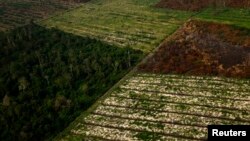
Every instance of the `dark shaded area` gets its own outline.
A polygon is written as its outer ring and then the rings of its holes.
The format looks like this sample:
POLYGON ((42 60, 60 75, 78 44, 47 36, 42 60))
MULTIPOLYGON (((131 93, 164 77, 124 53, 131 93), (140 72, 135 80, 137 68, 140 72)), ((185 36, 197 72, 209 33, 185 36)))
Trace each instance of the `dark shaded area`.
POLYGON ((203 9, 204 8, 211 6, 216 8, 217 7, 224 7, 241 8, 249 8, 250 6, 250 1, 248 0, 161 0, 160 2, 156 4, 156 7, 163 8, 168 8, 177 10, 194 11, 198 11, 203 9))
POLYGON ((42 140, 51 137, 61 131, 83 111, 90 107, 94 102, 121 78, 144 56, 142 52, 128 48, 121 48, 105 44, 99 41, 93 39, 80 37, 54 29, 47 29, 34 24, 31 24, 24 27, 16 29, 9 33, 1 33, 0 36, 0 100, 0 140, 8 141, 9 140, 42 140))
POLYGON ((197 21, 188 21, 180 30, 179 29, 169 41, 165 41, 162 46, 158 49, 152 57, 143 64, 139 66, 139 70, 144 72, 165 73, 191 74, 194 75, 213 75, 220 76, 239 77, 250 78, 250 30, 221 24, 212 23, 197 21))
POLYGON ((74 2, 87 2, 91 0, 63 0, 61 1, 74 2))

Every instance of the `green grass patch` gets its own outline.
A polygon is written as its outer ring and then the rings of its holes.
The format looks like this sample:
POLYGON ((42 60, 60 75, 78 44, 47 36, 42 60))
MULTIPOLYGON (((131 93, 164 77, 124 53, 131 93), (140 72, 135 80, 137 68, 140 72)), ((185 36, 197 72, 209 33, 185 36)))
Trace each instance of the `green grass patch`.
POLYGON ((89 36, 95 38, 101 39, 103 41, 123 47, 129 46, 135 49, 139 49, 147 53, 153 50, 157 46, 159 45, 161 41, 171 34, 186 20, 194 13, 189 12, 177 11, 165 9, 158 9, 153 7, 153 4, 157 2, 157 0, 150 1, 148 0, 140 0, 135 1, 131 0, 111 0, 107 1, 99 0, 92 0, 78 8, 63 14, 59 16, 54 17, 44 21, 41 24, 48 27, 55 27, 64 31, 73 33, 78 35, 85 36, 89 36))
POLYGON ((161 139, 161 135, 154 133, 145 131, 143 132, 138 133, 134 136, 136 137, 140 140, 147 141, 153 141, 160 140, 161 139))
POLYGON ((218 9, 212 8, 209 8, 205 9, 197 15, 194 18, 206 21, 210 21, 222 23, 229 24, 245 28, 250 28, 250 9, 242 9, 224 8, 216 8, 218 9))

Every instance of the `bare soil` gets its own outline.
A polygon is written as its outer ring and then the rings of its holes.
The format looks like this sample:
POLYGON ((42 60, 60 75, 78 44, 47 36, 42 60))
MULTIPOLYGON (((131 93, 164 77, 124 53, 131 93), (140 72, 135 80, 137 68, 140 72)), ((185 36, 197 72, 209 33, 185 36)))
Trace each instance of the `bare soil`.
POLYGON ((213 23, 206 22, 196 21, 191 20, 184 24, 184 26, 175 33, 172 38, 165 41, 163 43, 155 53, 144 63, 139 66, 139 71, 147 72, 160 73, 174 73, 181 74, 204 75, 211 75, 220 76, 235 77, 250 78, 250 30, 245 29, 241 29, 228 25, 213 23))
POLYGON ((177 10, 194 11, 198 11, 206 7, 211 6, 215 7, 219 7, 223 6, 224 7, 241 8, 246 8, 250 7, 250 1, 248 0, 161 0, 160 2, 156 4, 156 7, 163 8, 168 8, 177 10))

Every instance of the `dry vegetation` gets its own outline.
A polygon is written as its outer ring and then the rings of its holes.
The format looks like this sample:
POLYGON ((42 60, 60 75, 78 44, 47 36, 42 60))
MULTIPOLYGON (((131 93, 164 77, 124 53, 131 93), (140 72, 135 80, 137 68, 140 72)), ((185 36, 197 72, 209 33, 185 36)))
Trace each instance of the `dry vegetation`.
POLYGON ((250 1, 248 0, 162 0, 157 4, 156 5, 157 7, 166 8, 174 9, 179 10, 183 10, 198 11, 206 7, 210 6, 217 7, 222 7, 220 6, 226 7, 241 8, 245 8, 250 7, 250 1))
POLYGON ((244 29, 238 29, 234 27, 227 25, 212 23, 197 21, 189 21, 178 31, 175 34, 172 39, 165 42, 147 62, 143 64, 139 67, 141 71, 147 72, 162 73, 179 73, 184 74, 207 75, 214 75, 240 77, 250 77, 250 67, 249 63, 250 49, 250 43, 249 30, 244 29))

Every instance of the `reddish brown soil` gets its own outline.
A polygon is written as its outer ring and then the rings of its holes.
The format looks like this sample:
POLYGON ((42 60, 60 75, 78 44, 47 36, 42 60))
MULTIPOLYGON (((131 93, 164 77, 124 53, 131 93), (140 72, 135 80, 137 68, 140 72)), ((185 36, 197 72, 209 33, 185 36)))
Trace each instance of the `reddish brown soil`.
POLYGON ((157 5, 156 3, 156 7, 165 8, 167 8, 179 10, 198 11, 206 7, 211 6, 217 7, 220 6, 230 7, 237 8, 245 8, 250 7, 250 1, 248 0, 161 0, 157 5))
POLYGON ((242 31, 242 29, 237 29, 228 25, 218 24, 214 23, 210 23, 198 21, 189 21, 180 29, 174 34, 172 38, 165 41, 154 54, 154 55, 147 60, 146 63, 141 64, 138 69, 143 72, 164 73, 193 74, 191 75, 213 75, 235 77, 239 77, 250 78, 250 31, 248 30, 242 31))
POLYGON ((163 8, 168 8, 177 10, 181 10, 196 11, 203 9, 203 8, 208 6, 209 4, 209 0, 198 0, 194 1, 190 0, 161 0, 160 2, 156 4, 156 7, 163 8))
POLYGON ((226 6, 236 8, 246 8, 250 7, 250 0, 228 0, 228 3, 227 1, 226 6))

